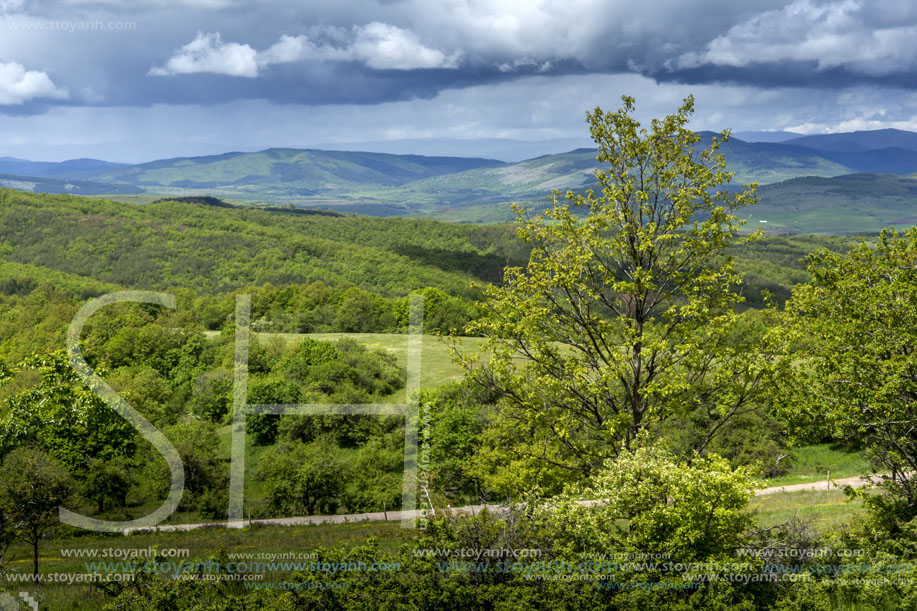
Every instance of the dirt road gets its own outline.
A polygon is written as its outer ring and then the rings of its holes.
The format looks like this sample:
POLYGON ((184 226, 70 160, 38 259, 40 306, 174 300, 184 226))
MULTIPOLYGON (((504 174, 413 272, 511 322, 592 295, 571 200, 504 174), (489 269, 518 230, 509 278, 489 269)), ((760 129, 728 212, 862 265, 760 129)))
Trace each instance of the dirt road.
MULTIPOLYGON (((148 532, 165 532, 186 531, 203 528, 243 528, 251 524, 281 526, 348 523, 366 521, 396 521, 421 517, 422 510, 398 511, 345 514, 305 516, 298 517, 267 519, 259 519, 228 522, 218 522, 183 524, 166 524, 151 528, 125 528, 124 535, 139 531, 148 532)), ((858 477, 852 477, 835 480, 813 482, 765 488, 756 490, 755 496, 801 491, 834 489, 849 486, 856 488, 872 484, 871 480, 858 477)), ((504 507, 500 505, 475 505, 451 508, 451 511, 459 513, 477 513, 486 507, 489 511, 498 511, 504 507)), ((873 476, 874 481, 879 476, 873 476)))

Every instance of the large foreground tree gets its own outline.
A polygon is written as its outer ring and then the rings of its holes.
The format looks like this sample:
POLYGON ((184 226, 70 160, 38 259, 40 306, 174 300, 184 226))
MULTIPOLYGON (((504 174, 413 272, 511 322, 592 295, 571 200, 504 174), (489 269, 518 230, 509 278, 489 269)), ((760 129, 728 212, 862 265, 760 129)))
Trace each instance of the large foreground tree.
POLYGON ((488 313, 470 326, 486 338, 483 365, 468 356, 463 363, 476 380, 500 395, 498 420, 487 431, 488 441, 481 453, 481 473, 491 473, 490 485, 516 491, 534 486, 555 487, 567 479, 580 479, 634 444, 640 434, 673 417, 702 413, 707 429, 694 446, 701 452, 728 419, 753 407, 771 360, 738 332, 739 277, 724 250, 743 241, 735 210, 757 201, 755 184, 740 190, 720 188, 731 180, 718 146, 729 137, 728 130, 703 148, 700 136, 686 127, 694 107, 690 96, 676 112, 643 128, 633 116, 634 99, 624 96, 622 109, 609 113, 597 108, 586 117, 598 148, 597 191, 567 192, 562 201, 555 192, 552 209, 531 219, 520 210, 520 236, 533 247, 527 268, 507 268, 503 285, 489 290, 488 313))

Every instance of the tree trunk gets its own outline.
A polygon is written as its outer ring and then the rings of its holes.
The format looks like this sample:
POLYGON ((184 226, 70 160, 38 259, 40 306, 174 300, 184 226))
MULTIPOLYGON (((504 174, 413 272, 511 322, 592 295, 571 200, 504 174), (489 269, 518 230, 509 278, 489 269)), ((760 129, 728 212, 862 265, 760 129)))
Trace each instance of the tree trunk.
POLYGON ((39 584, 39 537, 37 535, 33 537, 33 580, 37 588, 39 584))

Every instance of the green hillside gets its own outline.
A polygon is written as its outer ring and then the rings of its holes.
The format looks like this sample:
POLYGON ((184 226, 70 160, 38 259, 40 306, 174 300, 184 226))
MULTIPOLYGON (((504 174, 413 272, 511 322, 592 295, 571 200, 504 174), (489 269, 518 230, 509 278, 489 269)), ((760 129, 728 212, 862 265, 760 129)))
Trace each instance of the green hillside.
MULTIPOLYGON (((735 139, 732 139, 720 148, 726 158, 728 168, 737 174, 733 182, 737 184, 746 184, 752 182, 763 184, 770 184, 802 176, 836 176, 855 172, 851 167, 837 163, 826 158, 816 151, 799 147, 788 146, 781 143, 750 143, 735 139)), ((705 132, 706 137, 712 135, 705 132)))
POLYGON ((254 153, 230 153, 213 156, 169 159, 116 169, 94 176, 95 180, 146 187, 193 189, 215 189, 225 192, 268 194, 277 191, 293 195, 312 195, 322 193, 332 193, 365 185, 391 186, 440 174, 456 172, 475 167, 501 165, 497 161, 481 159, 332 151, 285 149, 269 149, 254 153))
MULTIPOLYGON (((523 265, 528 258, 527 246, 517 239, 513 225, 453 224, 421 219, 319 214, 302 215, 248 208, 223 208, 171 201, 137 204, 71 196, 35 194, 0 189, 0 292, 25 295, 45 280, 80 298, 122 288, 157 290, 185 288, 197 294, 223 294, 247 287, 270 284, 277 286, 319 282, 334 287, 354 286, 389 298, 400 298, 417 289, 431 286, 456 297, 476 300, 480 291, 470 285, 500 281, 504 265, 523 265)), ((807 279, 800 259, 819 247, 841 248, 849 238, 776 235, 733 252, 740 270, 749 273, 746 292, 750 306, 760 302, 760 289, 767 288, 781 300, 789 295, 789 286, 807 279)), ((752 227, 782 228, 773 204, 764 203, 760 209, 748 208, 752 227), (764 214, 772 216, 767 225, 754 222, 764 214)), ((899 185, 901 202, 907 200, 906 192, 917 180, 877 177, 876 189, 886 189, 885 183, 899 185)), ((844 185, 846 179, 798 179, 797 185, 844 185)), ((850 233, 864 228, 852 213, 842 229, 850 233)), ((788 186, 783 184, 761 189, 766 199, 773 190, 779 198, 788 186)), ((809 194, 813 201, 834 196, 812 187, 809 194)), ((783 211, 789 220, 796 212, 783 211)))
POLYGON ((507 260, 518 261, 521 255, 495 237, 506 233, 506 228, 466 227, 423 220, 288 214, 251 209, 218 208, 168 201, 138 205, 61 195, 42 195, 0 189, 0 254, 9 262, 35 266, 114 285, 152 290, 183 286, 198 292, 220 293, 251 285, 300 283, 321 281, 332 286, 354 285, 387 296, 402 296, 415 289, 433 286, 453 295, 474 296, 471 282, 498 278, 507 260))
POLYGON ((767 230, 800 233, 842 233, 876 232, 889 225, 903 228, 917 224, 917 180, 906 177, 872 174, 853 174, 830 178, 809 177, 792 179, 778 184, 763 186, 759 192, 761 204, 742 211, 741 216, 750 220, 749 227, 759 226, 767 230))

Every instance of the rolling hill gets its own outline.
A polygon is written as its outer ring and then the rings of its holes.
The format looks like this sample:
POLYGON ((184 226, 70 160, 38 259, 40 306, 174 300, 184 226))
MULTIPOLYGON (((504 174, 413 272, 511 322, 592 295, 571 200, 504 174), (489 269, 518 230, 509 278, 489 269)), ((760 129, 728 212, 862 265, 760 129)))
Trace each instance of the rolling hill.
POLYGON ((740 216, 749 220, 751 228, 761 227, 770 232, 843 234, 847 233, 876 232, 889 225, 904 228, 917 224, 917 182, 914 178, 876 174, 853 174, 836 177, 803 177, 761 187, 759 191, 761 203, 742 211, 740 216))
POLYGON ((64 179, 88 179, 101 173, 121 167, 125 167, 128 165, 95 159, 82 158, 58 162, 38 162, 10 157, 0 157, 0 173, 4 174, 33 177, 50 177, 64 179))
MULTIPOLYGON (((133 166, 121 166, 93 175, 92 181, 129 185, 159 193, 176 193, 210 191, 222 196, 274 199, 286 198, 301 203, 313 200, 319 203, 400 206, 408 211, 443 206, 457 206, 542 197, 554 190, 585 187, 593 182, 592 170, 597 165, 594 149, 577 149, 566 153, 547 155, 511 164, 486 159, 405 155, 343 151, 270 149, 255 153, 227 153, 222 155, 160 160, 133 166)), ((850 154, 841 163, 811 149, 775 143, 751 143, 733 139, 722 148, 732 169, 737 173, 736 181, 770 183, 805 175, 832 176, 860 171, 866 153, 850 154)), ((912 164, 908 150, 905 170, 917 172, 917 163, 912 164)), ((881 163, 895 162, 893 153, 881 163)), ((714 134, 706 131, 703 136, 710 139, 714 134)))
MULTIPOLYGON (((391 298, 399 298, 418 288, 433 287, 458 298, 477 299, 481 294, 481 283, 500 281, 505 265, 520 266, 528 260, 530 247, 517 238, 515 226, 454 224, 422 219, 314 214, 289 215, 280 210, 260 210, 173 200, 136 204, 67 195, 27 193, 0 188, 0 293, 26 295, 45 282, 80 299, 118 289, 186 290, 196 294, 225 294, 245 287, 314 283, 319 294, 331 287, 341 291, 354 286, 391 298)), ((842 247, 849 238, 820 236, 768 236, 764 240, 733 249, 740 270, 749 274, 747 285, 748 305, 760 306, 760 289, 767 288, 782 301, 789 295, 789 286, 806 279, 801 258, 818 247, 842 247)), ((899 184, 902 194, 917 187, 917 180, 899 184)), ((270 306, 256 301, 256 307, 269 311, 270 306)))
MULTIPOLYGON (((151 200, 161 195, 206 196, 380 216, 414 216, 466 222, 504 221, 515 218, 508 203, 516 201, 531 209, 546 207, 551 191, 583 190, 594 186, 595 150, 586 148, 510 163, 488 159, 287 148, 157 160, 137 165, 115 164, 90 158, 54 163, 0 157, 0 186, 40 192, 123 195, 147 193, 151 200)), ((783 185, 778 188, 762 190, 762 208, 789 231, 851 231, 849 220, 839 220, 844 214, 820 224, 781 217, 786 210, 810 210, 816 217, 828 214, 832 205, 860 208, 859 199, 852 204, 849 195, 832 199, 850 183, 865 187, 876 206, 888 206, 889 213, 872 211, 888 221, 914 216, 897 180, 858 176, 824 184, 810 179, 868 174, 917 175, 917 134, 894 129, 799 137, 780 133, 789 140, 748 142, 735 137, 721 147, 737 186, 754 181, 764 185, 783 185)), ((716 134, 701 132, 704 143, 716 134)))
POLYGON ((511 228, 464 226, 410 218, 380 218, 318 214, 288 214, 283 210, 256 210, 190 202, 162 201, 138 205, 69 195, 38 194, 0 188, 0 260, 19 265, 17 273, 25 273, 23 266, 66 274, 71 285, 78 277, 127 288, 162 289, 181 286, 202 293, 220 293, 251 285, 321 282, 329 286, 358 286, 385 296, 402 296, 415 289, 433 286, 451 295, 470 297, 480 294, 471 282, 498 279, 508 260, 518 265, 524 252, 511 238, 511 228))
POLYGON ((160 160, 134 166, 121 167, 94 176, 94 180, 109 182, 113 184, 128 184, 153 190, 170 189, 214 189, 222 191, 233 190, 243 193, 257 193, 281 189, 291 194, 307 195, 357 189, 368 185, 388 187, 443 174, 449 174, 475 168, 502 165, 499 161, 485 159, 452 157, 428 157, 416 155, 395 155, 380 153, 287 149, 269 149, 254 153, 228 153, 221 155, 160 160))
MULTIPOLYGON (((341 204, 350 203, 400 205, 408 209, 488 203, 512 199, 542 197, 553 189, 579 188, 592 183, 591 171, 596 165, 594 149, 583 148, 564 153, 547 155, 514 163, 478 158, 448 157, 307 149, 270 149, 253 153, 232 152, 219 155, 165 159, 136 165, 113 164, 96 160, 73 160, 57 164, 0 158, 0 172, 22 176, 68 178, 128 186, 155 193, 200 194, 205 191, 222 196, 259 199, 321 200, 341 204)), ((805 175, 830 176, 861 171, 875 171, 875 165, 891 165, 894 172, 917 172, 917 161, 912 151, 895 149, 887 151, 874 161, 870 152, 844 152, 842 156, 786 143, 746 142, 735 138, 722 147, 731 167, 737 174, 737 180, 769 183, 805 175)), ((706 140, 715 134, 703 132, 706 140)))

